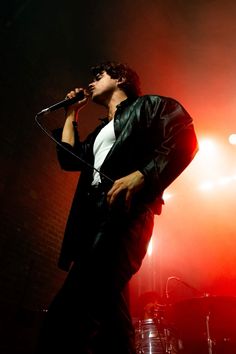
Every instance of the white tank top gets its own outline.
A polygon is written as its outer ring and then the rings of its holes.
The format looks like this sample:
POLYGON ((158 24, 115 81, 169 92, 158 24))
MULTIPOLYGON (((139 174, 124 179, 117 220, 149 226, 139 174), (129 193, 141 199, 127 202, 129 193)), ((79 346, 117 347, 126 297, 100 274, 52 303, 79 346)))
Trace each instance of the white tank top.
MULTIPOLYGON (((99 171, 101 166, 114 143, 116 139, 115 137, 114 126, 114 119, 112 119, 105 127, 101 129, 94 142, 93 150, 94 156, 94 167, 99 171)), ((95 185, 101 182, 100 174, 95 169, 93 175, 93 180, 92 185, 95 185)))

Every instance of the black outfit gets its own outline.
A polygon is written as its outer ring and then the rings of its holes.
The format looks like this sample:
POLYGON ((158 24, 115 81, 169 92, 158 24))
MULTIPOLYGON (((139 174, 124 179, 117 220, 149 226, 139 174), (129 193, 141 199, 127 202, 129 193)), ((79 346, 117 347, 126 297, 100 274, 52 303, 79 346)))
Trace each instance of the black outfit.
MULTIPOLYGON (((61 166, 64 170, 81 172, 78 184, 67 223, 58 267, 69 272, 65 283, 50 306, 42 333, 41 352, 59 352, 63 349, 66 353, 93 354, 130 354, 135 352, 133 329, 124 292, 125 287, 132 276, 140 267, 146 252, 153 228, 154 214, 160 214, 163 202, 162 195, 165 188, 183 171, 193 158, 197 150, 197 142, 191 118, 184 108, 174 99, 153 95, 147 95, 132 99, 127 99, 117 106, 114 122, 116 140, 101 166, 101 185, 92 188, 93 169, 76 158, 60 147, 57 147, 58 157, 61 166), (116 179, 126 176, 139 169, 145 177, 144 187, 134 195, 130 211, 125 211, 121 194, 112 207, 107 207, 106 194, 116 179)), ((75 144, 73 148, 64 142, 64 145, 90 164, 94 164, 93 144, 98 133, 109 121, 104 119, 94 132, 89 135, 84 142, 80 142, 75 126, 75 144)), ((53 133, 60 139, 61 128, 53 133)))

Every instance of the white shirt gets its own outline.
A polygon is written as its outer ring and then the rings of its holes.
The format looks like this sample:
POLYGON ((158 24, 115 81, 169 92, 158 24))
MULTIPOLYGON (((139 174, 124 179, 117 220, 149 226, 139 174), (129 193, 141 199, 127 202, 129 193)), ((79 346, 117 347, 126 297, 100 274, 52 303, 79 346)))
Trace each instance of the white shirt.
MULTIPOLYGON (((99 171, 101 166, 114 143, 116 139, 115 137, 114 126, 114 119, 113 119, 104 127, 103 127, 97 136, 95 140, 93 148, 94 158, 94 167, 99 171)), ((101 182, 100 174, 95 169, 93 175, 93 180, 92 185, 95 185, 101 182)))

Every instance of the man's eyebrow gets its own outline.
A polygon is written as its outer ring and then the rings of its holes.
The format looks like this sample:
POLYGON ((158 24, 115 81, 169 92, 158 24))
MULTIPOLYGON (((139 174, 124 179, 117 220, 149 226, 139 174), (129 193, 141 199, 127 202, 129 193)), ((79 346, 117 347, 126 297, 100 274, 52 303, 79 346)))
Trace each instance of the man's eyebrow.
POLYGON ((96 79, 100 79, 102 76, 104 72, 100 72, 96 74, 95 74, 94 78, 96 79))

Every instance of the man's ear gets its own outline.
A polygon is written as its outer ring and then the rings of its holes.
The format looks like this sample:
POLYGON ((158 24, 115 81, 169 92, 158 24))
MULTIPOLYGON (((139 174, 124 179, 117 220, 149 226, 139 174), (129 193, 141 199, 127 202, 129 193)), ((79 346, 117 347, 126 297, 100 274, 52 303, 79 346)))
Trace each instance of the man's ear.
POLYGON ((123 77, 121 77, 117 79, 117 84, 119 85, 125 83, 126 79, 123 77))

